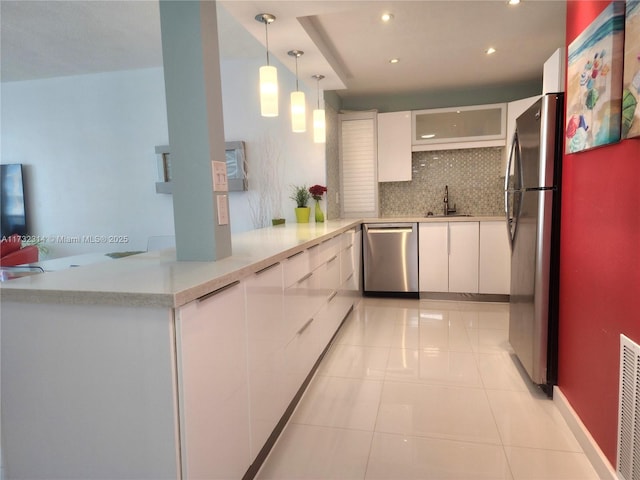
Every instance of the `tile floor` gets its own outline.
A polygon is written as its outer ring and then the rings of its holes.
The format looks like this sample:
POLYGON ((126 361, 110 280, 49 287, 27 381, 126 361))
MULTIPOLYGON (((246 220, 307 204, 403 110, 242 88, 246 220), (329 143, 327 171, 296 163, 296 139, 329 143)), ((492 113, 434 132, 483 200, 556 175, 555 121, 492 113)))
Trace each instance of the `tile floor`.
POLYGON ((551 400, 528 385, 513 360, 508 342, 508 305, 498 303, 381 299, 364 298, 347 319, 291 419, 258 475, 258 479, 537 479, 589 480, 597 476, 551 400))

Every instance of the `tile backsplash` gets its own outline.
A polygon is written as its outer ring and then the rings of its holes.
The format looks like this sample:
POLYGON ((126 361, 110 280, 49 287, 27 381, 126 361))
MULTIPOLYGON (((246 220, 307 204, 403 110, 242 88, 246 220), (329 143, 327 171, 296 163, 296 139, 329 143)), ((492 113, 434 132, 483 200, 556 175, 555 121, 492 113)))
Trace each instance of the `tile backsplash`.
POLYGON ((379 204, 381 216, 426 215, 429 211, 440 216, 443 212, 444 186, 448 185, 450 209, 456 204, 457 213, 479 215, 503 215, 503 204, 504 174, 503 170, 504 147, 467 149, 418 152, 412 153, 412 180, 407 182, 387 182, 379 183, 379 204))

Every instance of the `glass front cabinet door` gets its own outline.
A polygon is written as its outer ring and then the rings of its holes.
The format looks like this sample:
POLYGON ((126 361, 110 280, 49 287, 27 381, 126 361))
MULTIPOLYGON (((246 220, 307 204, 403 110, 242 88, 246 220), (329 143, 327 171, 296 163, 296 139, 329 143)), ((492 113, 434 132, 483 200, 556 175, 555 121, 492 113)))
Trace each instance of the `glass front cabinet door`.
POLYGON ((500 146, 505 146, 506 116, 506 104, 492 104, 487 105, 420 110, 412 112, 412 151, 500 146))

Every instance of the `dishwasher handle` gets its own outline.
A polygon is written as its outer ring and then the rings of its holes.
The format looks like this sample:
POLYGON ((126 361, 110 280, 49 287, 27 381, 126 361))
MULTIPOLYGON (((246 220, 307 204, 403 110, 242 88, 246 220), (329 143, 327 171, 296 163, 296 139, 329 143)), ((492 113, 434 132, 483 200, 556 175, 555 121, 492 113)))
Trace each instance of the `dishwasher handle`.
POLYGON ((413 225, 379 225, 372 227, 366 227, 366 233, 375 234, 398 233, 413 233, 414 229, 413 225))

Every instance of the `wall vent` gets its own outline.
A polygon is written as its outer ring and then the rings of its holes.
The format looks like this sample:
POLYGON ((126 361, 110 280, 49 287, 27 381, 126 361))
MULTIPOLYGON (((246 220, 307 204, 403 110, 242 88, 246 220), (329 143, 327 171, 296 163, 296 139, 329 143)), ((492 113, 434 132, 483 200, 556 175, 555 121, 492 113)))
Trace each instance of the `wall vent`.
POLYGON ((622 334, 620 340, 620 374, 618 432, 617 465, 618 477, 622 480, 640 480, 640 346, 622 334))

